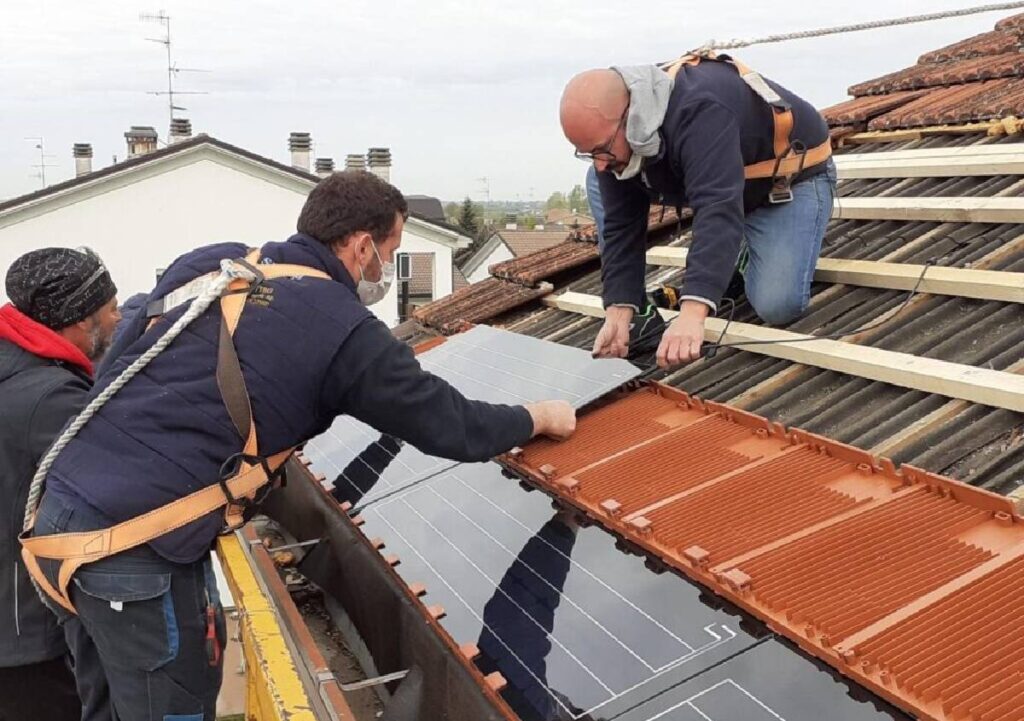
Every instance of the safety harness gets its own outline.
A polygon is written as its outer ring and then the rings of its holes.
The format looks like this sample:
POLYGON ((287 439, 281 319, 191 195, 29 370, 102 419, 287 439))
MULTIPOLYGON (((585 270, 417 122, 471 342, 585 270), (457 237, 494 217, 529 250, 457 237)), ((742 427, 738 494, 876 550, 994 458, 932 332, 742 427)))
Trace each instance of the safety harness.
MULTIPOLYGON (((219 390, 230 417, 244 442, 242 451, 231 456, 222 464, 219 482, 142 515, 108 528, 91 531, 32 537, 29 530, 21 534, 22 556, 31 576, 47 595, 70 613, 76 614, 67 587, 74 573, 82 566, 139 546, 186 525, 223 506, 227 530, 234 530, 245 522, 245 512, 260 502, 282 478, 284 464, 295 449, 290 448, 268 456, 260 455, 251 404, 233 338, 249 297, 267 281, 284 277, 330 278, 324 271, 293 264, 256 265, 261 251, 253 250, 242 260, 233 261, 249 270, 254 279, 234 278, 220 297, 222 318, 219 336, 216 375, 219 390), (55 588, 42 573, 38 558, 61 561, 55 588)), ((30 529, 35 520, 34 509, 26 527, 30 529)))
POLYGON ((717 55, 710 51, 683 55, 678 59, 661 67, 673 80, 684 66, 696 66, 705 61, 726 63, 734 68, 743 80, 772 109, 774 128, 774 158, 745 166, 744 175, 747 180, 771 178, 772 188, 769 194, 769 203, 776 204, 790 202, 793 198, 791 186, 793 179, 805 169, 827 161, 831 155, 831 140, 827 139, 819 145, 809 149, 799 140, 790 140, 794 124, 794 117, 791 105, 770 87, 760 74, 727 55, 717 55))

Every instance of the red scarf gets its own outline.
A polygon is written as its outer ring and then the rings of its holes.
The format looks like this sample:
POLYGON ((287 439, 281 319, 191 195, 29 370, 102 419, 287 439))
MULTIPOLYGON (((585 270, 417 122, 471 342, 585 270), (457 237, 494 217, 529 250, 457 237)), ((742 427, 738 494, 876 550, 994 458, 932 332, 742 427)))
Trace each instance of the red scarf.
POLYGON ((55 331, 30 318, 9 303, 0 307, 0 339, 6 339, 28 352, 40 357, 67 362, 84 370, 92 378, 94 371, 93 364, 79 348, 55 331))

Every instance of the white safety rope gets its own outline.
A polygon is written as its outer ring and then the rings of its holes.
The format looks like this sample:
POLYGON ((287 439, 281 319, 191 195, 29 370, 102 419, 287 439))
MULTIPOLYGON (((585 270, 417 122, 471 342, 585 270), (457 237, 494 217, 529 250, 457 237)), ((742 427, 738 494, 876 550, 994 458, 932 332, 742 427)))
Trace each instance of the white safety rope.
POLYGON ((754 39, 735 39, 724 41, 710 40, 697 51, 722 50, 738 49, 755 45, 774 43, 797 39, 803 39, 895 26, 1004 10, 1024 8, 1024 1, 1014 1, 940 12, 846 25, 820 29, 772 35, 754 39))
MULTIPOLYGON (((193 300, 186 311, 154 344, 130 365, 79 413, 50 448, 42 460, 30 485, 23 530, 27 531, 31 528, 45 479, 53 463, 59 454, 95 414, 122 388, 175 340, 184 329, 200 316, 218 299, 233 280, 241 278, 251 283, 256 280, 256 275, 246 267, 232 260, 226 259, 221 261, 221 272, 203 292, 193 300)), ((36 589, 45 604, 50 599, 33 579, 36 589)))

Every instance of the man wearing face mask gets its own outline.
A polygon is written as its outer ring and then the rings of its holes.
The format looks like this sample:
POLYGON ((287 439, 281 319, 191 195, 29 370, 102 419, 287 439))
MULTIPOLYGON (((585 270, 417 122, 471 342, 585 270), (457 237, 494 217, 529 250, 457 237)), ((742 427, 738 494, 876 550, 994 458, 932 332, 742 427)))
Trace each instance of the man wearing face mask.
POLYGON ((660 334, 664 322, 646 298, 644 283, 647 221, 651 202, 693 210, 692 235, 678 316, 661 337, 656 359, 663 368, 700 357, 706 315, 715 312, 736 271, 754 310, 769 324, 789 323, 805 310, 824 231, 831 214, 836 178, 826 123, 812 104, 727 57, 691 56, 663 67, 652 65, 590 70, 574 77, 565 87, 560 106, 560 122, 578 157, 593 164, 587 186, 600 235, 605 322, 594 344, 595 356, 625 356, 630 345, 660 334))
MULTIPOLYGON (((386 294, 407 213, 406 201, 397 189, 369 172, 343 172, 325 178, 312 190, 298 219, 296 236, 264 245, 253 258, 253 267, 268 273, 275 263, 301 266, 315 275, 277 277, 249 288, 233 342, 248 398, 261 456, 267 458, 325 432, 337 415, 348 414, 429 454, 461 461, 483 461, 526 442, 534 434, 567 437, 575 428, 575 410, 562 400, 511 407, 468 400, 444 381, 421 369, 413 354, 366 307, 386 294)), ((226 519, 222 507, 143 544, 81 567, 67 586, 77 616, 63 613, 73 655, 99 659, 76 670, 88 721, 108 718, 213 720, 222 671, 223 619, 209 552, 226 519)), ((200 489, 217 487, 228 459, 238 458, 243 445, 229 395, 220 388, 222 308, 215 303, 110 400, 55 459, 38 511, 34 535, 47 536, 109 528, 183 499, 200 489)), ((222 259, 243 259, 250 250, 236 242, 199 248, 175 261, 118 338, 94 392, 100 391, 152 345, 187 308, 190 286, 219 267, 222 259)), ((54 584, 56 565, 42 557, 43 574, 54 584)))

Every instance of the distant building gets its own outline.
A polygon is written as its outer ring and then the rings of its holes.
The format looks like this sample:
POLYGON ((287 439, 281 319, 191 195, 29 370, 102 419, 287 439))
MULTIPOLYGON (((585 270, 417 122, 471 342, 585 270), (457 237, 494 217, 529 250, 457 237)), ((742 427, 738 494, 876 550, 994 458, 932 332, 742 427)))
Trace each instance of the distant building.
POLYGON ((518 257, 556 245, 567 239, 568 229, 564 228, 553 230, 549 229, 519 230, 515 224, 511 224, 511 228, 494 232, 474 253, 459 266, 470 284, 489 278, 488 268, 496 263, 518 257))
MULTIPOLYGON (((316 159, 316 173, 310 172, 311 141, 307 133, 293 133, 289 139, 291 165, 286 165, 206 135, 192 136, 187 120, 172 125, 169 145, 159 149, 153 127, 133 127, 126 135, 128 160, 93 171, 91 146, 75 144, 76 178, 0 203, 0 272, 5 272, 14 259, 29 250, 49 246, 90 246, 104 258, 123 298, 152 288, 157 277, 176 257, 198 246, 225 241, 240 241, 255 247, 269 241, 283 240, 294 232, 297 217, 309 191, 335 167, 332 159, 316 159)), ((422 196, 414 196, 411 215, 404 229, 401 252, 427 257, 431 271, 423 278, 422 297, 440 298, 454 291, 453 252, 469 246, 472 239, 431 213, 425 214, 422 196)), ((390 179, 390 151, 374 147, 365 156, 349 156, 345 167, 365 167, 384 178, 390 179)), ((371 309, 390 327, 399 322, 399 283, 395 282, 390 293, 371 309)), ((6 299, 0 286, 0 301, 6 299)))

